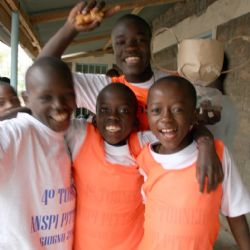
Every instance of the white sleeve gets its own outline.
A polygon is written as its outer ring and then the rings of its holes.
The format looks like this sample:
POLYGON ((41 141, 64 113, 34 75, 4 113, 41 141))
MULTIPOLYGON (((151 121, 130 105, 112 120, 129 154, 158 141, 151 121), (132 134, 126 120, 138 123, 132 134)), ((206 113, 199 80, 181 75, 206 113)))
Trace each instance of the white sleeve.
POLYGON ((71 122, 70 126, 66 133, 65 139, 73 161, 76 157, 81 147, 84 142, 86 135, 87 121, 82 119, 73 119, 71 122))
POLYGON ((224 152, 222 164, 224 172, 224 178, 222 186, 223 190, 223 193, 221 209, 222 214, 229 217, 234 217, 242 215, 250 212, 250 195, 248 191, 244 185, 238 171, 237 167, 234 162, 231 155, 226 147, 224 147, 224 152))
POLYGON ((150 143, 153 143, 157 141, 157 139, 154 134, 150 131, 141 131, 137 133, 138 139, 140 143, 140 145, 142 148, 146 145, 150 143))
MULTIPOLYGON (((7 180, 11 175, 12 171, 14 171, 14 166, 13 161, 16 161, 15 156, 20 146, 21 142, 20 138, 22 137, 21 133, 17 128, 15 124, 16 119, 11 119, 4 121, 0 122, 0 184, 7 180)), ((21 145, 24 146, 26 145, 21 145)))
POLYGON ((95 113, 96 100, 97 96, 101 90, 103 88, 108 84, 112 82, 110 78, 105 75, 99 74, 90 74, 76 73, 77 72, 73 73, 74 85, 76 94, 76 98, 77 106, 79 107, 83 107, 95 113))

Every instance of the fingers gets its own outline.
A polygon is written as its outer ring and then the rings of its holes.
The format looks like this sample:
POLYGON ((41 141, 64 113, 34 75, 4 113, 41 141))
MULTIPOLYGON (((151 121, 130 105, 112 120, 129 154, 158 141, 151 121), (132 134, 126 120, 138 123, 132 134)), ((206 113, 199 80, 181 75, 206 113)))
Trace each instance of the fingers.
POLYGON ((107 17, 109 17, 115 14, 120 11, 121 8, 120 5, 116 5, 116 6, 110 8, 105 11, 104 10, 104 15, 105 19, 107 17))
POLYGON ((72 19, 70 18, 74 19, 76 15, 80 13, 82 9, 86 6, 86 2, 80 1, 82 2, 80 2, 74 6, 72 10, 71 10, 69 15, 69 19, 72 19))
POLYGON ((205 184, 205 177, 204 173, 201 173, 201 170, 198 166, 196 169, 196 177, 199 184, 199 189, 202 194, 204 192, 205 184))
POLYGON ((98 3, 94 0, 92 0, 87 4, 86 4, 84 9, 82 9, 82 14, 85 14, 90 12, 90 10, 92 10, 97 4, 98 3))

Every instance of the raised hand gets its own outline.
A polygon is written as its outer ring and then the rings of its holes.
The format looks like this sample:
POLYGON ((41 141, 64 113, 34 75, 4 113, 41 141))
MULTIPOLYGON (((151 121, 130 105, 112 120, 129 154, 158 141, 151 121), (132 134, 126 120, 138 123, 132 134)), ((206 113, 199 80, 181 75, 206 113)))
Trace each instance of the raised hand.
POLYGON ((68 24, 72 25, 77 32, 91 31, 101 24, 104 18, 110 17, 116 13, 120 10, 120 6, 115 6, 110 8, 106 10, 104 10, 105 5, 105 1, 97 1, 93 0, 89 2, 84 1, 77 4, 71 11, 69 15, 67 20, 68 24))

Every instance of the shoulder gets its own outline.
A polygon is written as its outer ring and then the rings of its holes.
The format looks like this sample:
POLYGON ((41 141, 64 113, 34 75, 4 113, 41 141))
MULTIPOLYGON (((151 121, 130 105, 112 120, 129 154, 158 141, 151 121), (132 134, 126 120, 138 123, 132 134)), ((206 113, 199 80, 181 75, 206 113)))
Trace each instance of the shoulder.
POLYGON ((154 75, 155 81, 163 77, 169 76, 168 75, 168 74, 162 71, 156 69, 153 71, 154 75))
POLYGON ((84 82, 84 84, 87 84, 88 82, 92 82, 92 84, 96 84, 107 85, 107 84, 112 82, 112 79, 103 74, 88 74, 76 72, 74 72, 73 75, 74 82, 77 84, 80 84, 84 82))

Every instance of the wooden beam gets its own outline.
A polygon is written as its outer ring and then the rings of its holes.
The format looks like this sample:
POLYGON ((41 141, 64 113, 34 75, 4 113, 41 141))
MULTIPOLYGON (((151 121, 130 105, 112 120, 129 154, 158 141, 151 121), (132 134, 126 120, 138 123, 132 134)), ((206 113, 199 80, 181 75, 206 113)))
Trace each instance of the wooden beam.
POLYGON ((72 45, 81 44, 82 44, 98 40, 104 39, 108 39, 110 36, 110 34, 109 33, 106 33, 102 34, 94 36, 89 36, 85 38, 82 38, 73 40, 72 45))
POLYGON ((105 54, 112 54, 114 49, 110 48, 109 49, 105 51, 101 50, 92 51, 86 52, 78 53, 74 55, 64 56, 61 58, 66 62, 70 62, 76 59, 81 58, 88 57, 92 56, 97 57, 101 56, 105 54))
MULTIPOLYGON (((144 8, 156 5, 168 4, 186 1, 184 0, 132 0, 128 1, 124 1, 120 4, 121 8, 122 11, 140 8, 144 8)), ((69 13, 70 9, 66 10, 56 11, 51 11, 39 14, 36 14, 30 17, 30 20, 33 25, 41 23, 56 21, 66 19, 69 13)), ((115 6, 114 4, 107 4, 107 8, 109 8, 115 6)))
POLYGON ((24 34, 25 32, 28 34, 26 35, 30 37, 30 43, 40 51, 42 46, 40 41, 39 41, 38 37, 31 24, 28 17, 21 7, 20 6, 18 1, 16 0, 3 0, 12 12, 13 11, 19 12, 20 26, 20 28, 24 30, 24 34))
MULTIPOLYGON (((31 58, 35 58, 38 54, 39 51, 38 51, 37 47, 35 47, 31 44, 30 37, 26 35, 28 34, 21 29, 20 31, 19 38, 20 44, 21 46, 27 53, 31 58)), ((9 32, 9 35, 11 32, 11 10, 6 7, 8 6, 4 5, 6 3, 0 2, 0 11, 1 13, 0 18, 0 22, 5 29, 9 32), (8 10, 5 9, 7 8, 8 10)))

